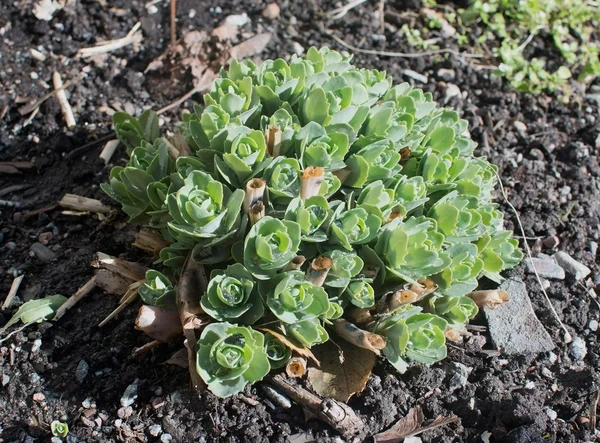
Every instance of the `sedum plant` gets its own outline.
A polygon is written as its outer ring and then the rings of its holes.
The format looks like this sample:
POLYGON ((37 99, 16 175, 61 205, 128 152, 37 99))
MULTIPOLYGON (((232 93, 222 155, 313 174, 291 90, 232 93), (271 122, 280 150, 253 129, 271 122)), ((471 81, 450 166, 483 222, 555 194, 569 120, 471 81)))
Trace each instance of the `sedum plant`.
POLYGON ((114 168, 103 190, 122 204, 132 222, 143 223, 168 243, 157 259, 163 271, 149 270, 139 291, 145 303, 167 308, 177 306, 175 281, 190 260, 206 266, 210 278, 194 309, 213 320, 203 327, 197 346, 197 372, 213 393, 224 398, 265 377, 270 370, 285 367, 293 352, 329 341, 340 317, 353 322, 358 311, 366 321, 357 325, 382 337, 386 344, 382 354, 401 372, 415 363, 432 364, 446 357, 445 338, 449 328, 461 328, 478 313, 477 306, 465 295, 476 288, 481 277, 502 281, 501 272, 518 264, 522 257, 512 233, 502 228, 502 214, 492 200, 497 168, 474 154, 475 144, 468 135, 467 124, 454 110, 436 107, 431 95, 404 83, 394 86, 386 73, 352 66, 349 55, 330 50, 311 48, 304 57, 255 63, 233 61, 228 70, 223 70, 200 105, 182 119, 176 138, 159 137, 157 115, 146 111, 139 119, 120 113, 115 116, 115 129, 131 155, 127 166, 114 168), (409 296, 387 304, 389 293, 409 296))

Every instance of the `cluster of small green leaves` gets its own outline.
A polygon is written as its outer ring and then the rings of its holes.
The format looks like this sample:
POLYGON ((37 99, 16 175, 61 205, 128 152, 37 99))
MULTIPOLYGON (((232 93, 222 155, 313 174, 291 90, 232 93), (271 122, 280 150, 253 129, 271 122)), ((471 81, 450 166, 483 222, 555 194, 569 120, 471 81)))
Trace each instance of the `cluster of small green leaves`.
MULTIPOLYGON (((387 290, 427 278, 437 283, 437 291, 416 304, 383 314, 374 312, 377 320, 367 327, 387 338, 384 354, 402 372, 412 362, 434 363, 446 356, 445 332, 448 327, 463 327, 478 311, 466 294, 476 288, 481 275, 500 282, 500 272, 516 265, 523 257, 511 232, 502 228, 502 214, 491 200, 498 168, 473 155, 475 144, 468 135, 466 122, 450 109, 437 108, 430 95, 405 83, 395 86, 384 72, 355 68, 346 54, 312 47, 305 56, 266 61, 258 66, 249 61, 231 63, 204 97, 205 105, 186 115, 176 138, 158 138, 158 121, 152 113, 143 113, 139 120, 125 114, 114 115, 117 134, 132 156, 126 167, 114 167, 104 191, 122 204, 132 220, 152 227, 172 244, 159 254, 166 273, 178 274, 187 257, 212 269, 206 293, 201 298, 201 308, 216 321, 205 328, 198 343, 197 371, 216 395, 230 396, 288 361, 292 351, 273 335, 260 332, 259 325, 278 325, 288 341, 307 348, 329 340, 327 327, 349 309, 373 309, 376 302, 387 290), (315 259, 333 264, 323 281, 317 284, 307 269, 315 259), (266 192, 256 195, 249 183, 266 182, 266 192), (256 207, 265 209, 253 218, 248 215, 256 207)), ((164 274, 150 270, 140 293, 146 303, 164 306, 172 305, 176 288, 164 274)))
POLYGON ((596 3, 585 0, 558 1, 554 0, 545 1, 535 0, 522 1, 504 0, 476 0, 463 14, 463 18, 467 23, 479 20, 491 31, 482 35, 482 39, 497 39, 500 45, 496 50, 501 60, 499 70, 502 75, 506 76, 514 87, 523 92, 539 93, 544 90, 568 92, 568 79, 577 72, 579 81, 588 82, 600 75, 600 63, 599 59, 600 47, 597 38, 598 27, 600 22, 600 9, 596 3), (545 35, 551 40, 563 59, 563 64, 552 69, 547 68, 544 58, 536 57, 527 60, 522 53, 530 37, 538 34, 545 35))

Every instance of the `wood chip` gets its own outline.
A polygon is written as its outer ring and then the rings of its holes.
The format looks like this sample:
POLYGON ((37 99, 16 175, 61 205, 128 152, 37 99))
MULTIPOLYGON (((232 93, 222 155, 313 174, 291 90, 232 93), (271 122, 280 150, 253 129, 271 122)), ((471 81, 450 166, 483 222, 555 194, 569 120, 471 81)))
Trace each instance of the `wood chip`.
POLYGON ((110 161, 119 144, 119 140, 114 139, 116 140, 112 140, 108 141, 102 150, 99 156, 104 162, 107 165, 110 161))
POLYGON ((2 305, 2 310, 5 310, 10 308, 21 284, 24 277, 23 275, 16 277, 13 281, 11 287, 7 296, 3 304, 2 305))
POLYGON ((61 207, 67 209, 84 212, 102 213, 105 214, 111 213, 112 207, 104 204, 98 200, 73 194, 65 194, 62 199, 58 202, 61 207))

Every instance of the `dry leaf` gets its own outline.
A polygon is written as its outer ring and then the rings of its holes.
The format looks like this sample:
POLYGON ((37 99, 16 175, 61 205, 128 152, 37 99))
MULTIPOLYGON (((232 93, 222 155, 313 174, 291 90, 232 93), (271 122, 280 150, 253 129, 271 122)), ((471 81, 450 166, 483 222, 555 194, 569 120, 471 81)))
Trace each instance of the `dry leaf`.
POLYGON ((308 375, 308 380, 314 391, 322 397, 328 397, 345 403, 354 394, 363 390, 370 375, 376 359, 375 353, 358 347, 341 340, 338 347, 330 342, 314 347, 314 353, 321 361, 321 368, 309 368, 308 375), (344 359, 343 364, 340 364, 339 352, 343 352, 344 359))
POLYGON ((388 443, 399 442, 420 428, 423 422, 424 418, 423 412, 420 406, 410 409, 407 415, 401 419, 388 430, 374 435, 373 438, 375 443, 388 443))
POLYGON ((312 352, 308 349, 301 346, 295 344, 289 340, 286 336, 279 332, 277 332, 267 328, 256 328, 258 329, 271 334, 281 341, 284 345, 288 347, 298 354, 304 357, 309 358, 318 365, 320 365, 320 363, 312 352))
POLYGON ((186 348, 183 348, 178 351, 174 354, 173 354, 171 358, 163 363, 163 364, 167 364, 174 365, 184 368, 188 368, 189 365, 188 360, 188 352, 186 348))
POLYGON ((266 32, 264 33, 258 34, 243 42, 231 48, 229 52, 231 59, 236 59, 240 60, 261 53, 265 49, 267 45, 270 41, 272 36, 271 33, 266 32))

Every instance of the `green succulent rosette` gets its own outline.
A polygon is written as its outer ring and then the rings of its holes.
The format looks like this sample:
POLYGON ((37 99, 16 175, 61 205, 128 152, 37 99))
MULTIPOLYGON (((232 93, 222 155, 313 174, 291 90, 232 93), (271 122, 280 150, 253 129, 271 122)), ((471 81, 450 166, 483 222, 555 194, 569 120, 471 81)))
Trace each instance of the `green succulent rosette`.
POLYGON ((364 266, 364 262, 355 251, 348 251, 340 249, 327 250, 320 255, 331 258, 333 263, 332 267, 329 271, 324 285, 334 288, 346 288, 350 282, 352 278, 356 277, 362 270, 364 266))
POLYGON ((225 322, 208 324, 203 330, 197 345, 198 346, 196 366, 197 372, 207 385, 211 392, 219 397, 228 397, 242 391, 246 385, 261 380, 268 373, 271 368, 264 344, 264 334, 247 327, 239 326, 225 322))
POLYGON ((287 220, 280 220, 272 217, 266 216, 253 225, 245 239, 243 260, 246 268, 259 280, 271 279, 278 271, 282 269, 295 257, 300 245, 301 235, 301 229, 298 223, 287 220))
POLYGON ((329 339, 329 335, 319 319, 313 319, 291 324, 281 324, 286 334, 292 337, 307 348, 311 348, 312 346, 324 343, 329 339))
POLYGON ((474 290, 478 284, 477 280, 484 267, 484 263, 479 256, 479 252, 477 246, 471 243, 456 243, 447 248, 446 252, 449 256, 451 261, 448 267, 438 274, 432 277, 438 286, 438 291, 446 295, 457 296, 462 296, 474 290))
POLYGON ((287 205, 293 199, 300 195, 301 181, 300 183, 301 168, 297 158, 276 157, 264 171, 263 177, 266 182, 269 198, 272 204, 277 205, 287 205))
POLYGON ((229 266, 224 270, 214 270, 211 275, 206 294, 202 296, 200 303, 204 311, 217 321, 233 321, 239 324, 252 325, 263 316, 264 310, 261 298, 256 289, 253 277, 241 264, 237 263, 229 266))
POLYGON ((463 328, 470 320, 476 316, 479 311, 478 307, 471 298, 463 296, 454 296, 446 295, 440 296, 434 295, 427 300, 428 307, 428 311, 437 315, 444 319, 448 324, 450 326, 463 328))
POLYGON ((300 226, 302 237, 302 241, 311 242, 322 242, 328 239, 326 230, 330 215, 330 210, 328 202, 323 196, 318 195, 309 198, 303 201, 299 198, 293 199, 288 206, 283 219, 294 221, 300 226))
POLYGON ((176 306, 176 287, 165 275, 158 271, 154 270, 148 270, 145 275, 145 281, 143 285, 139 287, 138 292, 144 303, 154 306, 172 308, 176 306))
POLYGON ((374 306, 375 302, 375 292, 371 284, 363 280, 357 280, 349 283, 344 292, 344 298, 353 305, 359 308, 369 308, 374 306))
POLYGON ((447 353, 445 342, 445 331, 448 323, 437 315, 420 312, 421 308, 408 305, 378 323, 372 330, 386 338, 386 345, 383 352, 390 363, 401 373, 405 373, 411 362, 423 363, 428 365, 444 359, 447 353))
POLYGON ((288 347, 280 340, 276 337, 269 333, 265 333, 265 351, 269 360, 272 369, 277 369, 285 366, 292 356, 292 350, 288 347))
POLYGON ((375 239, 382 222, 381 218, 376 214, 370 213, 363 208, 356 208, 346 211, 343 210, 344 205, 339 205, 334 215, 334 218, 330 226, 329 239, 329 244, 339 245, 348 250, 353 250, 353 245, 360 245, 368 243, 375 239))

